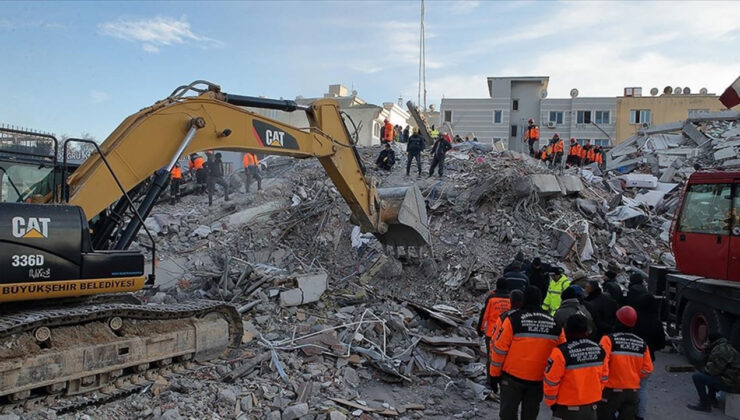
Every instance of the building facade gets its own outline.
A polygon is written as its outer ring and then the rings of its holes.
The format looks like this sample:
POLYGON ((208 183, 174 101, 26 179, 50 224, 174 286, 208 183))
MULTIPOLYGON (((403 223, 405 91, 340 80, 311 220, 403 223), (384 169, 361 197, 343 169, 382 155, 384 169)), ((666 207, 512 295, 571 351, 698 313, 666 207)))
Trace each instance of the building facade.
POLYGON ((617 108, 617 127, 616 132, 617 144, 636 134, 638 130, 654 125, 658 125, 687 119, 690 112, 700 112, 719 111, 727 108, 719 101, 719 96, 706 92, 706 89, 701 89, 699 94, 692 94, 689 89, 665 87, 662 94, 658 95, 658 88, 651 89, 651 96, 642 96, 642 88, 625 88, 624 95, 616 98, 617 108))
POLYGON ((521 151, 526 149, 523 142, 525 129, 531 117, 540 127, 541 140, 550 139, 556 132, 562 138, 577 138, 582 144, 586 141, 605 146, 614 144, 616 136, 616 98, 579 98, 576 91, 572 92, 571 98, 557 99, 547 99, 547 89, 550 77, 488 77, 488 99, 468 99, 446 98, 442 99, 440 110, 440 123, 443 129, 449 127, 453 133, 463 137, 474 135, 481 141, 490 142, 504 141, 510 150, 521 151))

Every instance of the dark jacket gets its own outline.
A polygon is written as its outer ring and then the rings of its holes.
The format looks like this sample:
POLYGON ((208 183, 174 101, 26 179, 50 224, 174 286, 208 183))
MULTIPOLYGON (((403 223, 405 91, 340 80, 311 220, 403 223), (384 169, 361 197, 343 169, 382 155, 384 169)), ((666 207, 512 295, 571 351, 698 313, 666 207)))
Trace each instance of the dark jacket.
POLYGON ((407 152, 411 154, 421 152, 425 147, 425 143, 422 137, 417 134, 414 134, 408 139, 407 152))
POLYGON ((542 263, 539 268, 537 268, 531 265, 527 271, 527 276, 529 280, 530 285, 536 286, 541 292, 543 299, 547 292, 549 286, 550 280, 550 273, 552 272, 552 268, 548 264, 542 263))
POLYGON ((629 285, 627 294, 625 300, 624 304, 631 306, 634 308, 637 304, 638 300, 642 297, 649 294, 644 282, 638 282, 636 283, 632 283, 629 285))
POLYGON ((451 149, 452 147, 449 142, 440 137, 434 144, 432 149, 432 153, 433 157, 439 159, 443 159, 447 151, 451 149))
POLYGON ((665 333, 660 317, 660 307, 659 302, 652 294, 647 294, 638 299, 635 308, 637 315, 637 322, 632 331, 645 341, 649 348, 652 360, 655 361, 655 352, 664 348, 666 344, 665 333))
POLYGON ((611 296, 616 302, 619 307, 624 306, 624 293, 621 287, 617 281, 607 281, 603 283, 603 292, 611 296))
POLYGON ((588 330, 589 335, 593 334, 596 329, 595 323, 588 308, 581 303, 576 297, 571 299, 566 299, 562 301, 560 307, 555 312, 554 317, 555 321, 559 327, 564 328, 568 319, 572 316, 579 313, 587 318, 589 332, 588 330))
POLYGON ((720 379, 723 383, 729 387, 732 393, 740 393, 740 353, 730 344, 726 338, 721 338, 709 344, 706 350, 708 354, 708 359, 705 368, 706 373, 720 379))
POLYGON ((595 315, 594 318, 596 325, 599 338, 604 335, 610 334, 613 330, 617 320, 616 317, 616 312, 618 309, 618 304, 609 294, 603 293, 601 289, 599 288, 592 291, 584 300, 589 303, 595 315))
POLYGON ((377 165, 382 166, 390 166, 394 164, 395 162, 395 154, 393 150, 391 149, 392 150, 383 149, 380 154, 376 162, 377 165), (384 159, 387 158, 387 160, 384 159))
POLYGON ((511 291, 516 289, 524 291, 524 290, 529 283, 528 277, 523 271, 514 269, 506 267, 510 269, 505 269, 502 276, 506 282, 506 286, 507 290, 511 291))

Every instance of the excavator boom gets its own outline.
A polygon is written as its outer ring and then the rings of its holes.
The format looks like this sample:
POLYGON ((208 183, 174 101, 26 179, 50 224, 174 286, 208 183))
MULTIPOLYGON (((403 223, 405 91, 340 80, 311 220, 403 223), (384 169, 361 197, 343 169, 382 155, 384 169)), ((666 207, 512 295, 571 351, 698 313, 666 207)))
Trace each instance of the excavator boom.
POLYGON ((336 101, 323 98, 303 108, 294 102, 223 94, 217 86, 209 84, 208 89, 194 97, 171 96, 128 117, 103 143, 100 148, 112 170, 108 169, 99 154, 94 154, 70 176, 67 183, 69 203, 80 206, 90 220, 120 198, 122 192, 115 186, 114 173, 124 190, 128 191, 161 169, 170 171, 180 156, 209 149, 227 150, 289 156, 300 158, 316 157, 349 206, 354 220, 364 232, 373 232, 385 245, 402 246, 421 246, 429 244, 430 239, 423 202, 419 202, 420 192, 412 186, 408 202, 395 198, 384 204, 373 180, 365 176, 362 165, 345 126, 336 101), (242 107, 251 106, 292 111, 300 109, 306 112, 310 127, 304 130, 267 118, 242 107))

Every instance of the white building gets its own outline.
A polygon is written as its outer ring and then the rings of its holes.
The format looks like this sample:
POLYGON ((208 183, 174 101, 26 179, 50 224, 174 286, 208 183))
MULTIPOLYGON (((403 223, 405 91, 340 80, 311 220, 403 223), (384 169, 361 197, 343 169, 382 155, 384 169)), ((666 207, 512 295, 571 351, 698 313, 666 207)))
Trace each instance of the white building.
POLYGON ((540 77, 489 77, 487 81, 490 98, 480 99, 460 99, 446 98, 442 99, 440 110, 440 124, 443 128, 450 127, 454 134, 464 137, 471 134, 477 137, 480 142, 504 141, 511 150, 521 151, 526 149, 523 142, 525 128, 529 119, 533 118, 540 127, 540 139, 549 139, 557 132, 562 139, 573 137, 583 142, 590 139, 592 143, 605 144, 614 139, 616 130, 616 98, 578 98, 576 93, 575 97, 564 99, 546 99, 549 76, 540 77))

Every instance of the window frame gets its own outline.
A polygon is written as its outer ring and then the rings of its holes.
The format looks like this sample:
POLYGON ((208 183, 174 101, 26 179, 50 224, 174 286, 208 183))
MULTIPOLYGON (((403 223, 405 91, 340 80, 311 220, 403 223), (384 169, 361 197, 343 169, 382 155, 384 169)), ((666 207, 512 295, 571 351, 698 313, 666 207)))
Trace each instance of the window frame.
POLYGON ((593 121, 597 124, 611 124, 610 116, 610 111, 598 110, 594 112, 594 116, 593 121), (603 120, 606 115, 606 121, 603 120))
POLYGON ((503 124, 503 110, 493 110, 493 120, 492 118, 493 124, 503 124), (497 121, 496 122, 496 118, 497 112, 499 116, 499 120, 497 121))
MULTIPOLYGON (((731 223, 730 212, 733 206, 732 193, 733 184, 728 182, 722 182, 718 183, 694 184, 687 188, 683 205, 677 221, 677 232, 684 233, 714 235, 729 236, 731 233, 731 223), (703 197, 698 195, 704 192, 697 192, 695 200, 695 189, 711 187, 713 189, 722 188, 727 190, 726 210, 718 209, 721 214, 723 211, 726 216, 724 219, 716 219, 712 220, 706 215, 698 213, 698 205, 689 205, 692 200, 699 202, 703 197), (692 227, 687 228, 687 219, 693 216, 694 219, 711 222, 721 228, 712 230, 703 226, 694 228, 692 227), (725 228, 721 227, 724 222, 725 228)), ((708 204, 712 206, 717 199, 710 196, 707 198, 712 198, 712 203, 708 204)), ((725 193, 719 195, 721 197, 725 193)), ((714 194, 715 198, 718 194, 714 194)))
POLYGON ((519 110, 519 99, 512 99, 512 110, 517 111, 519 110))
POLYGON ((592 116, 592 111, 590 110, 577 110, 576 113, 576 120, 577 124, 589 124, 593 121, 592 116), (588 115, 588 118, 586 118, 586 115, 588 115), (588 119, 588 121, 585 120, 588 119))
POLYGON ((548 121, 551 122, 555 123, 556 125, 560 125, 564 124, 564 112, 562 111, 549 111, 549 117, 548 121), (553 116, 555 116, 555 119, 553 119, 553 116))
POLYGON ((443 123, 447 122, 451 123, 454 115, 453 110, 444 110, 443 113, 443 123), (449 120, 446 118, 447 114, 448 112, 450 117, 449 120))

